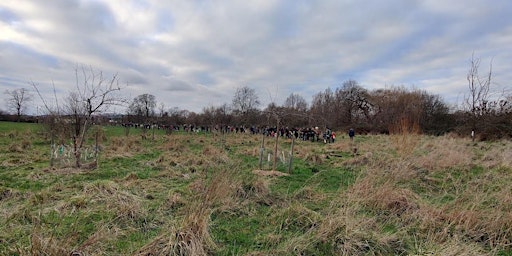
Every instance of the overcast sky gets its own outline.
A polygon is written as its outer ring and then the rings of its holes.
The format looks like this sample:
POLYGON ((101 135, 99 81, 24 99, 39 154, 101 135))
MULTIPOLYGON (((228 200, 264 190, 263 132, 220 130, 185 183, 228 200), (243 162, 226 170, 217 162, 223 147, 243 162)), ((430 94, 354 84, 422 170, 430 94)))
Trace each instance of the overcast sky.
MULTIPOLYGON (((400 85, 423 89, 433 94, 440 94, 449 104, 461 101, 467 90, 466 76, 472 54, 481 59, 480 73, 486 73, 492 60, 495 88, 502 90, 510 88, 512 79, 512 0, 383 0, 363 1, 327 0, 323 1, 301 0, 278 1, 270 0, 247 0, 227 1, 189 0, 171 1, 149 0, 75 0, 1 0, 0 8, 0 109, 6 110, 4 91, 22 88, 33 89, 29 84, 32 80, 47 97, 52 96, 54 83, 58 95, 66 95, 75 88, 75 67, 85 65, 100 70, 107 76, 118 73, 121 84, 128 85, 123 91, 124 97, 131 99, 143 93, 154 94, 159 103, 164 103, 166 108, 176 107, 200 113, 204 107, 231 103, 236 87, 247 86, 256 89, 263 107, 272 101, 281 105, 290 93, 299 93, 310 103, 313 95, 328 88, 335 89, 350 78, 369 90, 400 85)), ((36 95, 33 105, 41 104, 36 95)))

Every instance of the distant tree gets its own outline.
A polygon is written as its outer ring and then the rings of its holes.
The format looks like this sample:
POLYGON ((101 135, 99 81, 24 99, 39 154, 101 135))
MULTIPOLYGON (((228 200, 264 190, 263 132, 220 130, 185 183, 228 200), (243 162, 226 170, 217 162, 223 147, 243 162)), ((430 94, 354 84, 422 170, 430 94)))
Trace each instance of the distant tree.
POLYGON ((21 120, 21 116, 25 113, 27 105, 32 99, 32 96, 27 89, 23 88, 19 88, 21 89, 10 90, 6 90, 4 94, 8 95, 7 104, 8 109, 12 111, 16 114, 17 118, 17 122, 21 120))
MULTIPOLYGON (((492 77, 492 62, 491 62, 488 73, 487 71, 484 77, 479 74, 480 62, 480 58, 475 58, 473 54, 470 61, 470 67, 467 74, 468 88, 469 93, 465 96, 465 105, 470 114, 470 120, 472 135, 477 132, 479 126, 483 124, 481 121, 483 116, 487 115, 489 100, 489 93, 491 85, 492 77)), ((475 139, 475 136, 472 136, 473 140, 475 139)))
POLYGON ((278 125, 287 125, 287 124, 284 119, 288 115, 289 111, 290 110, 285 107, 281 106, 279 106, 274 102, 270 102, 267 106, 263 111, 265 119, 264 125, 269 126, 275 127, 278 125))
POLYGON ((6 121, 7 117, 8 113, 1 109, 0 110, 0 120, 4 121, 5 119, 6 121))
POLYGON ((186 123, 187 121, 188 116, 189 118, 190 112, 187 110, 182 110, 177 107, 175 107, 168 110, 168 119, 171 124, 176 125, 182 125, 186 123))
POLYGON ((230 113, 230 111, 229 107, 226 103, 220 106, 211 106, 203 108, 203 111, 201 115, 203 116, 203 122, 201 122, 205 125, 209 125, 212 129, 216 128, 218 129, 222 127, 223 126, 228 125, 231 123, 232 117, 230 113))
MULTIPOLYGON (((143 94, 134 98, 131 103, 128 107, 128 113, 134 116, 137 123, 144 123, 143 129, 141 129, 142 134, 141 135, 142 139, 146 139, 148 130, 153 128, 152 124, 156 123, 156 114, 155 109, 157 105, 156 98, 154 95, 148 94, 143 94)), ((153 130, 152 139, 156 138, 155 137, 155 130, 153 130)))
POLYGON ((156 102, 156 98, 154 95, 148 94, 143 94, 134 98, 131 103, 128 107, 128 113, 130 114, 138 117, 138 122, 147 122, 150 118, 151 117, 155 116, 155 109, 157 104, 156 102))
POLYGON ((414 128, 418 130, 417 132, 426 132, 427 130, 432 133, 438 133, 432 129, 441 129, 446 125, 440 124, 434 122, 447 121, 448 109, 439 96, 431 95, 424 91, 413 89, 408 89, 402 86, 385 89, 380 89, 370 92, 369 96, 372 106, 371 117, 372 129, 377 132, 386 133, 390 132, 390 129, 397 124, 405 125, 406 123, 410 128, 414 128))
POLYGON ((284 103, 281 111, 283 112, 281 121, 283 125, 287 126, 291 128, 304 127, 308 125, 308 105, 305 99, 300 95, 296 93, 291 93, 286 99, 284 103))
POLYGON ((361 125, 368 122, 370 118, 370 112, 372 108, 372 104, 369 100, 369 95, 368 91, 359 85, 357 81, 353 80, 349 80, 344 82, 341 88, 336 89, 335 94, 337 110, 337 125, 347 128, 361 125))
POLYGON ((420 126, 424 133, 435 135, 441 135, 450 131, 454 128, 455 123, 453 118, 450 114, 450 111, 448 106, 439 95, 430 94, 425 91, 417 91, 418 94, 420 94, 420 101, 422 105, 422 111, 419 122, 420 126))
POLYGON ((324 128, 327 127, 333 128, 335 124, 336 114, 336 103, 335 96, 333 92, 329 87, 324 92, 320 92, 314 95, 311 105, 310 111, 309 122, 310 126, 316 127, 316 126, 324 128))
POLYGON ((308 105, 305 99, 300 95, 296 93, 291 93, 286 99, 283 106, 286 108, 304 112, 307 110, 308 106, 308 105))
POLYGON ((255 90, 247 86, 242 86, 244 87, 238 87, 235 92, 232 102, 232 105, 233 109, 236 113, 240 113, 243 114, 248 112, 257 108, 260 104, 259 98, 255 90))
POLYGON ((481 140, 491 140, 512 137, 512 110, 511 103, 512 97, 509 92, 496 90, 493 86, 493 71, 492 60, 487 71, 481 76, 480 67, 481 60, 472 55, 469 64, 470 66, 466 77, 468 84, 468 92, 464 98, 462 110, 457 113, 457 132, 466 136, 472 134, 472 140, 478 139, 481 140))
POLYGON ((234 114, 240 119, 237 121, 244 125, 248 125, 257 121, 258 110, 257 108, 260 104, 259 98, 255 90, 247 86, 237 88, 233 97, 232 104, 232 109, 234 114))
POLYGON ((226 103, 223 104, 215 109, 215 115, 217 119, 217 123, 223 125, 227 125, 231 123, 233 119, 232 112, 232 111, 228 104, 226 103))
POLYGON ((164 103, 160 103, 159 105, 158 103, 158 117, 160 117, 161 118, 166 116, 167 114, 166 110, 165 109, 165 105, 164 103))

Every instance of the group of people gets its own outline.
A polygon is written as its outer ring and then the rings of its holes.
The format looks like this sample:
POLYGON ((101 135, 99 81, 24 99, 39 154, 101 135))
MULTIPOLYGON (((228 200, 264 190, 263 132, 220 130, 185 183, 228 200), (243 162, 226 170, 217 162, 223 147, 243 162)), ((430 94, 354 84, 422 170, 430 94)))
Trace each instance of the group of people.
MULTIPOLYGON (((200 132, 212 132, 212 131, 224 133, 242 133, 261 134, 272 137, 277 136, 315 142, 322 141, 325 143, 334 143, 336 139, 336 133, 328 127, 322 132, 319 127, 297 128, 280 127, 278 130, 276 127, 257 127, 253 126, 249 128, 242 126, 217 125, 213 127, 205 126, 198 126, 185 124, 183 125, 154 125, 158 129, 162 129, 170 131, 200 132)), ((151 128, 152 125, 144 124, 123 123, 122 125, 126 127, 134 127, 136 128, 141 127, 146 129, 151 128)), ((352 141, 356 133, 352 127, 348 132, 349 137, 352 141)))
MULTIPOLYGON (((317 127, 311 128, 303 128, 299 129, 295 128, 290 129, 285 127, 278 130, 274 127, 270 127, 263 130, 263 134, 269 136, 282 136, 282 137, 299 139, 305 141, 310 141, 315 142, 322 141, 325 143, 334 143, 336 139, 336 133, 332 129, 328 128, 323 132, 317 127)), ((352 141, 355 135, 355 131, 352 127, 348 132, 348 135, 351 141, 352 141)))

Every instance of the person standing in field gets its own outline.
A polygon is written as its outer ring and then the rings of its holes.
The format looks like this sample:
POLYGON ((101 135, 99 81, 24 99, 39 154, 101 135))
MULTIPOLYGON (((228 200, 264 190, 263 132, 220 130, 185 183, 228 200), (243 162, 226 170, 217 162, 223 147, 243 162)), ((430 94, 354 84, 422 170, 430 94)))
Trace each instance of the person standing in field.
POLYGON ((355 134, 355 132, 353 128, 350 128, 348 134, 351 141, 353 141, 355 134))

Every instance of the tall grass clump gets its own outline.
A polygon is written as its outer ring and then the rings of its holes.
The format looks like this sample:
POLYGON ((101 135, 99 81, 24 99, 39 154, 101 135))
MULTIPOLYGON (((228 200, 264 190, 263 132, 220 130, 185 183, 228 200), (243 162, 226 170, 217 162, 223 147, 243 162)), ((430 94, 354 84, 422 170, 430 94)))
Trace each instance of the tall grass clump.
POLYGON ((105 210, 112 213, 111 214, 114 218, 121 221, 135 222, 147 215, 146 214, 146 210, 142 206, 142 198, 120 187, 120 185, 113 181, 97 181, 90 184, 86 184, 83 189, 83 194, 85 195, 85 199, 83 199, 90 207, 99 206, 105 207, 105 210))
POLYGON ((383 210, 396 214, 400 211, 397 206, 393 205, 398 197, 394 195, 384 195, 378 196, 382 199, 390 198, 387 203, 379 203, 374 196, 374 190, 379 190, 379 188, 367 188, 368 182, 363 181, 362 183, 340 193, 339 197, 333 201, 328 209, 327 213, 320 223, 317 229, 311 232, 315 240, 316 247, 325 248, 323 254, 329 255, 403 255, 407 248, 399 233, 385 231, 386 225, 391 226, 387 221, 383 221, 379 216, 372 213, 374 206, 376 212, 383 210))
POLYGON ((138 251, 137 255, 208 255, 214 253, 217 248, 215 241, 210 232, 210 223, 212 213, 216 211, 228 211, 236 205, 236 197, 238 189, 242 182, 235 166, 226 167, 217 165, 212 168, 207 170, 193 182, 189 186, 190 194, 186 205, 184 205, 180 215, 183 216, 180 220, 175 221, 168 227, 166 232, 162 234, 146 245, 142 249, 138 251))
POLYGON ((410 118, 401 118, 389 127, 390 136, 390 140, 398 154, 401 156, 406 156, 410 155, 419 143, 421 139, 421 129, 418 122, 408 119, 410 118))

